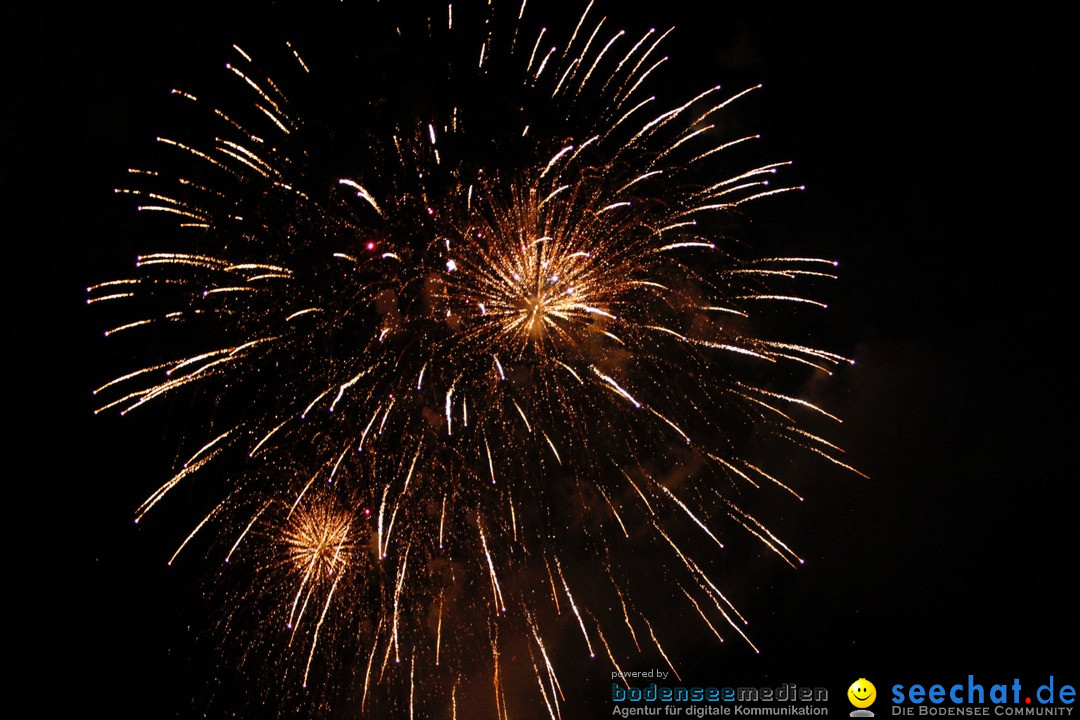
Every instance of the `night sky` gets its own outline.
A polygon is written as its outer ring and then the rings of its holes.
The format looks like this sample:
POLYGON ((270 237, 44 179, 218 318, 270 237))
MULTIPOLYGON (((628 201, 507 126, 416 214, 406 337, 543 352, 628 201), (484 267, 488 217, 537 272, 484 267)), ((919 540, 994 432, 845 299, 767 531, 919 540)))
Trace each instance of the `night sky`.
MULTIPOLYGON (((837 258, 841 278, 823 292, 830 309, 811 324, 818 345, 855 357, 858 365, 807 391, 846 421, 834 437, 869 480, 816 465, 799 478, 806 501, 777 520, 778 529, 808 560, 797 572, 773 562, 750 566, 739 594, 760 654, 689 638, 682 651, 692 681, 823 684, 839 693, 856 677, 891 682, 948 682, 972 673, 995 677, 1080 679, 1077 673, 1075 335, 1075 163, 1068 148, 1075 114, 1066 110, 1076 85, 1069 21, 1033 4, 1004 15, 944 13, 930 5, 873 5, 842 11, 821 3, 731 5, 671 0, 654 6, 605 3, 612 22, 676 24, 667 79, 689 92, 717 82, 732 90, 762 82, 765 88, 736 109, 737 121, 762 134, 763 153, 795 162, 787 177, 808 190, 750 208, 746 236, 755 250, 837 258)), ((144 221, 114 191, 128 167, 146 159, 168 111, 167 91, 219 75, 231 42, 264 36, 292 14, 184 7, 183 3, 120 9, 103 3, 65 12, 29 4, 0 10, 3 62, 0 177, 8 284, 7 380, 6 555, 16 573, 7 580, 10 663, 5 706, 45 717, 193 717, 202 711, 199 626, 198 563, 164 564, 192 521, 180 511, 135 528, 132 509, 167 476, 181 419, 159 408, 145 421, 94 416, 91 389, 129 365, 102 340, 100 319, 84 305, 86 286, 122 275, 145 243, 144 221)), ((573 668, 568 682, 584 717, 605 716, 603 672, 573 668)), ((277 36, 310 41, 316 20, 277 36)), ((558 14, 536 2, 533 17, 558 14)))

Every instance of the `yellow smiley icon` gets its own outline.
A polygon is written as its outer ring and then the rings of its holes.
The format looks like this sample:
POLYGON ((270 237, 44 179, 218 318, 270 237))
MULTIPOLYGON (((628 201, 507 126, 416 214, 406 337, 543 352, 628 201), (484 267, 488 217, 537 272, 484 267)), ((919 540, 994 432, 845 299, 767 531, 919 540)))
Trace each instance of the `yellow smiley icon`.
POLYGON ((847 692, 848 698, 852 705, 857 708, 866 708, 873 704, 876 698, 876 689, 874 685, 863 677, 851 684, 847 692))

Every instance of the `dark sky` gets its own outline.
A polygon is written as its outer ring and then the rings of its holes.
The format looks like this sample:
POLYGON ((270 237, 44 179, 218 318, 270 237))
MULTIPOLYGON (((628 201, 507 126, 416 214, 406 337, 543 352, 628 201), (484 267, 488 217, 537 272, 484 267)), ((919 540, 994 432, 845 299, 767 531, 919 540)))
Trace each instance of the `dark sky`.
MULTIPOLYGON (((807 500, 784 529, 809 559, 799 572, 753 571, 746 591, 759 657, 738 648, 687 644, 695 680, 709 683, 719 676, 844 686, 859 675, 890 682, 947 681, 970 673, 1038 678, 1052 674, 1076 680, 1076 456, 1073 246, 1077 239, 1069 100, 1076 83, 1067 21, 1037 4, 1012 8, 1009 14, 946 14, 930 5, 870 5, 842 11, 826 3, 702 4, 673 0, 655 7, 609 3, 613 21, 671 23, 680 29, 667 50, 688 74, 672 80, 694 90, 716 80, 730 89, 762 82, 766 88, 739 111, 764 136, 770 156, 795 160, 792 176, 809 189, 751 213, 755 245, 839 258, 841 277, 828 292, 829 311, 818 323, 821 344, 856 357, 859 364, 813 392, 846 420, 838 439, 869 480, 839 473, 804 478, 807 500)), ((233 39, 260 35, 276 16, 168 5, 64 11, 28 5, 0 10, 3 39, 0 182, 8 260, 8 425, 16 432, 6 446, 7 555, 16 572, 7 582, 15 668, 5 701, 47 717, 108 713, 117 717, 192 717, 189 623, 199 617, 193 570, 164 567, 185 519, 135 530, 130 511, 167 471, 172 458, 130 448, 168 448, 169 419, 148 426, 93 416, 89 390, 116 369, 95 318, 85 308, 85 286, 118 275, 139 250, 139 220, 112 192, 126 168, 148 154, 168 89, 219 70, 233 39)), ((580 676, 581 693, 603 693, 605 685, 580 676)))

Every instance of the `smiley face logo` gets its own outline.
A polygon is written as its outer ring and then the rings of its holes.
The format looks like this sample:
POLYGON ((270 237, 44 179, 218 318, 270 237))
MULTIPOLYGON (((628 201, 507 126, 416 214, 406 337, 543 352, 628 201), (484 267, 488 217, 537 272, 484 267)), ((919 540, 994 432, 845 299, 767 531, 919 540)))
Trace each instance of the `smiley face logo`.
POLYGON ((864 678, 861 678, 856 681, 848 688, 847 695, 849 700, 854 707, 862 709, 871 706, 876 698, 876 688, 872 683, 864 678))

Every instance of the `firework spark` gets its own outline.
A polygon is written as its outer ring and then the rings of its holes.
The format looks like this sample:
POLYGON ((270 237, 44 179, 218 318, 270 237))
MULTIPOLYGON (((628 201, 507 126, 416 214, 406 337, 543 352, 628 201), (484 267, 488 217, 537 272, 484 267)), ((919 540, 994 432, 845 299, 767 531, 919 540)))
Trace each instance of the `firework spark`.
MULTIPOLYGON (((803 257, 737 258, 722 229, 734 210, 748 202, 796 188, 769 184, 784 162, 723 173, 724 151, 753 138, 725 136, 719 129, 721 110, 752 89, 729 94, 716 87, 668 104, 648 92, 667 32, 614 32, 589 4, 560 45, 555 32, 529 29, 523 2, 505 17, 493 8, 477 35, 454 6, 405 37, 438 53, 437 73, 452 92, 402 101, 402 78, 382 84, 362 67, 366 97, 350 106, 350 122, 327 133, 321 118, 282 90, 316 83, 323 62, 290 43, 285 78, 270 79, 240 47, 226 69, 250 104, 209 109, 212 140, 200 143, 161 137, 178 172, 132 170, 131 194, 141 210, 173 216, 187 236, 178 249, 139 256, 133 276, 89 287, 89 303, 129 309, 105 335, 143 336, 174 351, 99 387, 100 409, 126 413, 179 393, 210 398, 207 425, 190 454, 136 512, 142 520, 176 487, 217 471, 227 485, 223 500, 199 521, 180 549, 213 526, 229 539, 221 556, 238 571, 227 626, 250 624, 261 638, 285 632, 277 670, 298 694, 318 677, 367 710, 390 706, 412 717, 422 703, 440 716, 455 714, 466 682, 484 675, 494 691, 472 711, 505 718, 512 712, 505 685, 512 662, 526 663, 548 715, 559 718, 564 700, 550 646, 558 635, 546 618, 571 617, 584 654, 618 664, 643 653, 678 666, 636 598, 626 560, 642 547, 659 547, 675 562, 665 572, 672 594, 717 637, 746 637, 743 618, 723 593, 713 565, 696 553, 701 537, 716 551, 727 528, 743 529, 790 565, 803 561, 762 523, 729 499, 739 486, 792 488, 742 454, 748 429, 796 445, 849 470, 835 445, 798 425, 799 412, 837 419, 814 404, 763 386, 761 369, 791 365, 826 372, 846 359, 831 352, 758 334, 761 310, 786 304, 825 307, 792 288, 832 276, 833 262, 803 257)), ((174 91, 179 101, 203 106, 195 93, 174 91)))

